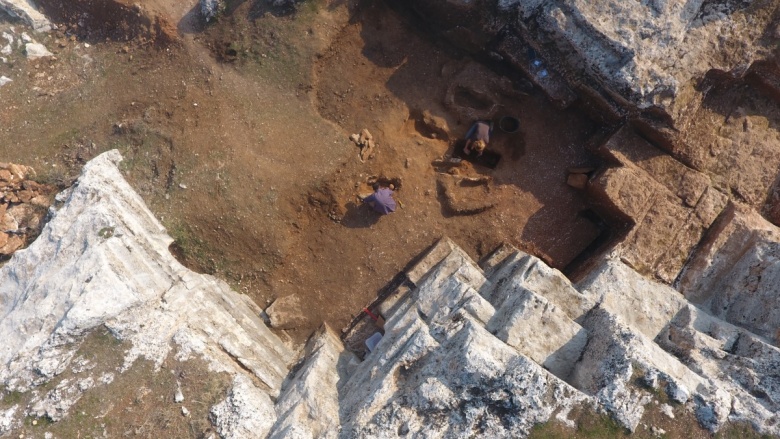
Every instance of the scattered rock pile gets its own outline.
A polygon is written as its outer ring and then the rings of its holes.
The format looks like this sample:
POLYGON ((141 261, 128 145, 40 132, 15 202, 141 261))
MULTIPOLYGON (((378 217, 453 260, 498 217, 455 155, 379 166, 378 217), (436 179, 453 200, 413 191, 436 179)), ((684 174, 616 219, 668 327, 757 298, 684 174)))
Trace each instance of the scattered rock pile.
POLYGON ((367 129, 363 129, 359 134, 354 134, 350 135, 350 140, 356 144, 360 149, 359 156, 362 163, 369 159, 373 157, 374 148, 376 147, 376 143, 374 141, 373 136, 367 129))
POLYGON ((28 178, 36 174, 32 168, 16 164, 0 163, 0 257, 8 256, 37 236, 42 225, 42 221, 50 204, 55 188, 51 186, 40 184, 28 178))

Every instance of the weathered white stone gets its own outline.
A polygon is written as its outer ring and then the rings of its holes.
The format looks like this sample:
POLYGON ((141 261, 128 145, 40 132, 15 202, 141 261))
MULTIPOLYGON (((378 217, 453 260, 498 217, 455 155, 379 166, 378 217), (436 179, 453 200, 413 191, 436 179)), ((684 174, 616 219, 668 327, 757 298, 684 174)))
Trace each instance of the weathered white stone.
POLYGON ((51 28, 51 23, 45 16, 38 11, 32 1, 28 0, 0 0, 0 9, 6 11, 11 15, 20 18, 26 22, 37 32, 48 32, 51 28))
POLYGON ((4 86, 13 81, 13 80, 5 76, 0 76, 0 87, 4 86))
MULTIPOLYGON (((39 238, 26 249, 18 251, 0 270, 0 333, 4 335, 0 351, 0 382, 9 389, 24 391, 48 381, 68 368, 81 339, 96 327, 105 326, 117 337, 129 343, 130 348, 125 354, 123 369, 128 369, 138 357, 147 358, 159 366, 175 347, 177 359, 185 359, 193 355, 203 356, 215 370, 243 376, 248 369, 261 386, 258 391, 277 395, 293 354, 267 329, 258 316, 260 311, 222 282, 212 277, 191 272, 176 261, 168 250, 171 239, 140 198, 125 181, 115 165, 122 159, 116 150, 96 157, 86 165, 76 185, 57 196, 62 208, 52 210, 51 220, 45 225, 39 238)), ((33 400, 32 411, 59 420, 84 391, 86 381, 62 382, 53 390, 33 400)))
POLYGON ((14 405, 9 408, 4 410, 0 410, 0 435, 3 435, 22 423, 16 418, 16 414, 19 408, 19 405, 14 405))
POLYGON ((540 259, 522 252, 518 251, 508 257, 506 261, 492 270, 490 285, 480 289, 481 294, 496 308, 500 308, 506 299, 524 291, 531 291, 555 304, 563 310, 569 318, 576 321, 596 304, 596 298, 590 295, 588 291, 582 292, 574 288, 569 281, 561 272, 546 265, 540 259))
POLYGON ((529 291, 524 291, 509 297, 486 326, 487 329, 501 340, 543 366, 552 373, 562 379, 566 379, 580 356, 588 340, 586 331, 571 319, 558 307, 544 298, 529 291))
POLYGON ((443 344, 439 345, 422 333, 404 342, 404 346, 425 348, 421 350, 405 351, 415 355, 392 356, 392 351, 369 357, 368 361, 348 383, 342 401, 343 434, 360 437, 394 435, 405 431, 414 436, 429 437, 462 437, 480 433, 493 437, 521 437, 527 435, 533 425, 550 419, 556 410, 563 419, 574 405, 589 403, 589 399, 495 338, 475 321, 465 317, 447 326, 443 344), (367 368, 372 372, 366 377, 360 373, 367 368), (361 385, 372 388, 367 391, 359 391, 361 385), (363 380, 372 376, 372 382, 363 380))
POLYGON ((780 324, 780 229, 767 221, 756 212, 743 206, 730 205, 718 225, 717 233, 713 233, 714 238, 703 242, 693 256, 691 261, 681 277, 679 288, 689 300, 715 316, 766 338, 776 345, 780 342, 778 328, 780 324))
POLYGON ((339 384, 348 378, 345 368, 347 363, 354 359, 354 355, 344 351, 344 346, 336 335, 328 327, 324 327, 308 341, 306 349, 305 363, 285 387, 275 405, 277 421, 269 438, 303 437, 310 438, 337 438, 340 423, 339 414, 339 384))
POLYGON ((53 56, 53 54, 43 45, 39 43, 31 43, 25 43, 25 51, 27 59, 31 59, 31 60, 40 58, 53 56))
POLYGON ((267 393, 257 388, 246 375, 236 375, 231 389, 226 399, 213 407, 210 411, 214 425, 223 439, 242 439, 250 437, 264 437, 273 425, 276 417, 273 404, 267 393))
MULTIPOLYGON (((780 379, 775 372, 780 365, 780 350, 741 328, 731 325, 692 306, 686 306, 672 321, 669 326, 658 338, 658 343, 683 361, 691 370, 713 382, 734 398, 729 415, 729 420, 750 423, 763 434, 779 435, 780 429, 775 423, 776 415, 780 409, 780 379)), ((701 414, 705 416, 705 426, 710 421, 713 410, 702 409, 701 414)))
POLYGON ((713 414, 703 421, 704 425, 715 430, 726 421, 732 400, 729 394, 692 371, 644 335, 634 331, 616 316, 605 309, 597 308, 590 312, 583 322, 583 327, 588 330, 589 340, 582 358, 576 365, 569 381, 576 387, 594 396, 619 422, 632 431, 637 427, 644 412, 644 407, 652 398, 649 393, 632 385, 633 375, 656 375, 669 383, 668 389, 681 400, 684 393, 695 391, 696 410, 713 414))
POLYGON ((648 280, 621 262, 609 259, 605 259, 583 280, 577 285, 578 289, 598 298, 601 307, 618 316, 632 328, 639 331, 651 339, 655 337, 681 308, 687 304, 685 298, 678 292, 672 288, 662 284, 648 280))

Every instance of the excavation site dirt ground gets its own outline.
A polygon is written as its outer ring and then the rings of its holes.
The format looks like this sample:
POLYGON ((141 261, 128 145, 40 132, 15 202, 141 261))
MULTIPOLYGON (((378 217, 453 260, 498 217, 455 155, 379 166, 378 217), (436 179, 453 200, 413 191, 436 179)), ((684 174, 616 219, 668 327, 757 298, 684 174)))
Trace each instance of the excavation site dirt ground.
MULTIPOLYGON (((501 66, 470 58, 420 30, 409 18, 378 0, 335 2, 306 1, 293 9, 271 8, 265 2, 232 1, 216 22, 204 23, 195 4, 153 0, 96 10, 89 3, 46 0, 41 7, 59 22, 58 29, 40 39, 56 54, 54 58, 27 61, 21 54, 0 67, 0 72, 15 79, 0 91, 0 152, 4 160, 32 165, 41 180, 63 186, 71 183, 86 160, 108 149, 119 148, 125 157, 124 172, 176 241, 171 248, 188 267, 221 277, 265 307, 278 297, 300 295, 305 321, 288 332, 294 340, 302 340, 324 321, 339 329, 348 323, 408 262, 445 234, 478 259, 506 241, 541 257, 556 268, 565 269, 602 231, 580 192, 566 184, 567 170, 598 165, 584 146, 600 126, 575 110, 559 111, 521 77, 501 76, 501 66), (520 131, 506 134, 496 125, 489 152, 500 158, 494 168, 451 159, 472 122, 480 118, 499 122, 504 115, 520 119, 520 131), (370 190, 370 183, 383 178, 397 182, 398 211, 382 218, 356 198, 370 190), (378 145, 364 162, 350 135, 367 128, 378 145), (63 3, 79 12, 65 15, 63 3)), ((0 21, 5 29, 18 24, 6 16, 0 21)))

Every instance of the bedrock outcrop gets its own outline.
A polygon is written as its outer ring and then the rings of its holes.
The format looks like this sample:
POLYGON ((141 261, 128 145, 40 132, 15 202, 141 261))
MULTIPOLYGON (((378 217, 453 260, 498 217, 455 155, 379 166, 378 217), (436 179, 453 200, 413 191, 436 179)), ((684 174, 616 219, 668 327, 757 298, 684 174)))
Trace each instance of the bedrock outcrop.
POLYGON ((194 356, 207 361, 213 373, 227 373, 231 382, 222 398, 209 409, 209 420, 220 437, 375 437, 422 434, 428 437, 459 437, 477 434, 493 437, 525 437, 536 424, 553 420, 571 424, 573 411, 585 408, 607 413, 633 431, 661 395, 677 403, 675 410, 689 411, 703 427, 715 432, 730 422, 747 422, 763 433, 778 434, 778 349, 771 337, 773 286, 750 281, 761 272, 770 277, 777 267, 778 229, 743 208, 719 221, 711 244, 698 250, 681 293, 666 285, 649 280, 618 259, 605 258, 577 285, 537 258, 505 244, 478 265, 450 239, 441 239, 406 275, 407 291, 385 302, 379 311, 385 319, 380 342, 362 360, 327 326, 310 338, 295 368, 292 351, 262 323, 261 310, 216 278, 187 271, 167 251, 172 240, 118 172, 119 152, 110 151, 89 162, 74 186, 61 194, 40 237, 0 269, 0 331, 5 339, 0 355, 0 375, 6 396, 0 402, 0 435, 14 434, 27 417, 64 421, 73 415, 71 407, 83 396, 110 392, 111 381, 144 358, 159 366, 168 357, 183 364, 194 356), (126 345, 120 367, 109 376, 96 374, 103 359, 95 354, 89 362, 74 354, 85 338, 98 329, 107 329, 126 345), (730 301, 731 294, 748 284, 750 294, 744 303, 730 301), (78 379, 58 380, 62 374, 76 374, 78 379), (707 276, 708 269, 723 272, 726 276, 707 276), (748 314, 765 319, 759 323, 743 317, 748 314), (751 241, 756 252, 742 250, 751 241), (5 401, 12 390, 17 402, 5 401))

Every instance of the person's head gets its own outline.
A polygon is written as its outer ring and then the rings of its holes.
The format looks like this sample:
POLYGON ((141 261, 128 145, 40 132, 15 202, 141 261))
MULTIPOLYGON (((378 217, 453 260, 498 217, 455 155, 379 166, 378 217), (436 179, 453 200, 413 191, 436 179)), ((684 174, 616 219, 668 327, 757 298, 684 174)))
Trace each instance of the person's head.
POLYGON ((472 149, 477 152, 481 152, 485 149, 487 145, 486 144, 483 140, 475 140, 472 145, 472 149))

